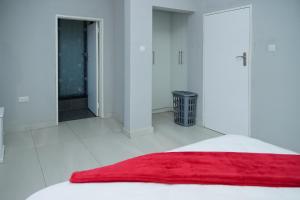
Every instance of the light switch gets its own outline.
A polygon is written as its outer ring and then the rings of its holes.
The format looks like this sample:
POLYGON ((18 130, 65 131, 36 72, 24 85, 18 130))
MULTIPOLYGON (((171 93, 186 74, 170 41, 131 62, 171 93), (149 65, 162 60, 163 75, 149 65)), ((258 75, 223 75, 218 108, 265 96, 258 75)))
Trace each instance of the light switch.
POLYGON ((144 46, 140 46, 139 48, 140 52, 144 52, 146 49, 146 47, 144 46))
POLYGON ((24 97, 19 97, 18 100, 20 103, 25 103, 29 102, 29 97, 27 96, 22 96, 24 97))
POLYGON ((276 50, 276 45, 274 44, 269 44, 268 47, 268 51, 271 52, 275 52, 276 50))

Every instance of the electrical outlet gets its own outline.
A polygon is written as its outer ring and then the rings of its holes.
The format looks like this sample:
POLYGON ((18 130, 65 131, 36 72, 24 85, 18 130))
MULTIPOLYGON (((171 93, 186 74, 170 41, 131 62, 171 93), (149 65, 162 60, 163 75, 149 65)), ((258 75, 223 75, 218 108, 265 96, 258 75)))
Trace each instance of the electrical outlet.
POLYGON ((19 103, 25 103, 29 102, 29 97, 27 96, 22 96, 24 97, 19 97, 18 99, 19 103))
POLYGON ((268 51, 271 52, 275 52, 276 50, 276 44, 269 44, 268 47, 268 51))

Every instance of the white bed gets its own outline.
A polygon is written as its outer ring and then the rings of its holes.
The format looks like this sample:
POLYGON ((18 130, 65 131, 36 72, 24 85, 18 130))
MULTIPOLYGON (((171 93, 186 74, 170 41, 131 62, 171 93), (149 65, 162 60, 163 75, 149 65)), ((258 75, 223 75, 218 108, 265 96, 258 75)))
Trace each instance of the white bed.
MULTIPOLYGON (((85 184, 71 184, 67 182, 55 185, 40 191, 34 194, 26 200, 113 200, 183 200, 181 199, 190 200, 255 200, 300 200, 300 188, 278 188, 256 187, 235 186, 213 185, 172 185, 145 183, 107 183, 85 184)), ((174 151, 210 151, 243 152, 274 153, 289 154, 293 154, 295 153, 263 142, 255 139, 241 136, 227 135, 197 143, 173 150, 174 151)))

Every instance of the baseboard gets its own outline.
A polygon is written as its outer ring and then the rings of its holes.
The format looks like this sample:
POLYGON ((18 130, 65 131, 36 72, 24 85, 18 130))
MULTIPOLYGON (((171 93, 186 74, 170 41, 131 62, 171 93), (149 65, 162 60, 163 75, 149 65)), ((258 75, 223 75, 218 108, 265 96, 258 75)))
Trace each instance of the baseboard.
POLYGON ((144 135, 153 134, 154 132, 154 128, 152 127, 142 129, 128 130, 128 129, 124 127, 123 130, 123 131, 125 134, 126 135, 131 138, 144 135))
POLYGON ((153 115, 154 114, 158 113, 169 112, 173 111, 173 108, 171 107, 166 107, 168 108, 154 109, 152 111, 153 115))
POLYGON ((4 144, 0 149, 0 163, 3 163, 4 159, 5 148, 4 144))

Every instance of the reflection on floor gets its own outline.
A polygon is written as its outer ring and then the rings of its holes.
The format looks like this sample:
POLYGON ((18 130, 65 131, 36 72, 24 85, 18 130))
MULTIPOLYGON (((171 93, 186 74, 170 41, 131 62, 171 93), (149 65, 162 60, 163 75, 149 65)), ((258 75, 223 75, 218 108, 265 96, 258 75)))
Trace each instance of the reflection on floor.
POLYGON ((173 123, 171 113, 162 113, 153 115, 153 123, 156 133, 129 139, 122 132, 122 125, 113 119, 105 119, 93 118, 60 123, 58 127, 53 127, 31 131, 15 133, 6 133, 5 137, 6 153, 4 163, 0 165, 0 196, 1 200, 23 200, 33 193, 47 186, 68 180, 69 176, 73 171, 87 169, 102 166, 123 160, 132 157, 148 153, 165 151, 206 139, 221 135, 205 128, 197 127, 184 128, 173 123))

